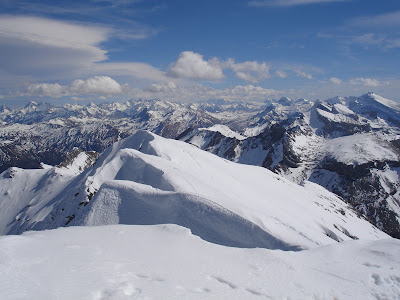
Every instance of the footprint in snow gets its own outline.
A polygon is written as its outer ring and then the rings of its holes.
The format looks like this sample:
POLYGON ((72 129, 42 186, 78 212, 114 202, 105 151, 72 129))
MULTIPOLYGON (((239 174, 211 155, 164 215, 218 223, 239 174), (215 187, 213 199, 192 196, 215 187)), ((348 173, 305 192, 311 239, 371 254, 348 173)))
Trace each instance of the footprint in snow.
POLYGON ((363 263, 364 266, 376 268, 380 268, 381 266, 376 264, 372 264, 368 262, 364 262, 366 263, 363 263))
POLYGON ((373 279, 375 284, 378 285, 384 284, 383 283, 381 279, 380 275, 374 273, 374 274, 371 275, 372 279, 373 279))
POLYGON ((209 276, 209 279, 217 280, 216 281, 225 285, 226 285, 232 289, 237 289, 238 287, 234 284, 220 277, 213 276, 209 276))
POLYGON ((112 299, 131 299, 132 296, 140 294, 142 292, 140 288, 135 288, 131 283, 127 282, 122 282, 124 283, 115 284, 100 291, 98 295, 96 295, 95 299, 103 300, 112 299))

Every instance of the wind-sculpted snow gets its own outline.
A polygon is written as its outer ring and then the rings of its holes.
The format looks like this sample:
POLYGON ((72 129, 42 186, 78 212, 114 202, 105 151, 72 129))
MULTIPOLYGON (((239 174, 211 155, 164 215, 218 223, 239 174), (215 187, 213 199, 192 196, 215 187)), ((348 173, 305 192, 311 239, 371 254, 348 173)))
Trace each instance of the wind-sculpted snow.
POLYGON ((190 194, 163 191, 149 186, 124 180, 114 180, 103 183, 95 198, 87 207, 88 212, 83 220, 78 219, 72 224, 79 225, 131 224, 151 225, 158 224, 177 224, 190 229, 192 233, 207 241, 228 246, 253 248, 258 247, 271 249, 300 250, 301 248, 283 242, 253 223, 234 213, 206 199, 190 194))
MULTIPOLYGON (((68 177, 63 189, 55 191, 50 198, 45 192, 53 188, 51 182, 47 186, 44 182, 35 189, 36 200, 43 192, 43 201, 20 212, 18 219, 14 219, 9 226, 9 233, 20 233, 26 230, 39 230, 74 225, 144 224, 158 224, 173 223, 190 228, 193 233, 208 241, 225 245, 241 247, 260 247, 273 249, 292 250, 311 247, 353 239, 375 239, 387 236, 361 218, 345 203, 329 192, 311 183, 300 186, 281 177, 264 168, 233 163, 183 142, 163 138, 145 131, 138 131, 137 133, 116 143, 102 154, 95 165, 74 178, 68 177)), ((9 194, 10 200, 18 202, 21 193, 9 194)), ((7 178, 14 186, 19 186, 11 178, 7 178)), ((20 169, 21 178, 25 171, 20 169)))
POLYGON ((174 225, 140 226, 115 225, 111 226, 63 228, 41 232, 31 232, 18 236, 0 237, 0 299, 194 299, 327 299, 362 300, 398 299, 400 294, 399 257, 400 242, 394 238, 376 241, 350 241, 297 252, 262 249, 242 249, 221 246, 206 242, 195 236, 187 229, 174 225))

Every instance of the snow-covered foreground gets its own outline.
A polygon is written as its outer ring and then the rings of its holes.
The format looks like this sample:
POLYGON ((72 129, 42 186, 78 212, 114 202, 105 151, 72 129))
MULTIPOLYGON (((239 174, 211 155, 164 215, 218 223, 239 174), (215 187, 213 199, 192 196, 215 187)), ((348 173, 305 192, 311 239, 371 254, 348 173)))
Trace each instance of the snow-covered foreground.
POLYGON ((72 227, 40 232, 28 232, 20 236, 0 236, 0 299, 400 299, 400 241, 391 238, 377 241, 350 241, 297 252, 276 250, 233 248, 209 243, 191 234, 190 230, 176 225, 112 225, 95 227, 72 227))

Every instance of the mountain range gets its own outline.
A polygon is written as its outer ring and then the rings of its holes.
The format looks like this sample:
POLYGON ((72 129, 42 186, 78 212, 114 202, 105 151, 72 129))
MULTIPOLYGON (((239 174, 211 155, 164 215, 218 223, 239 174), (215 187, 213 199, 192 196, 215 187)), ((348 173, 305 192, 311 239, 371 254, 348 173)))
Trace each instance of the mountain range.
MULTIPOLYGON (((143 100, 101 104, 53 106, 49 104, 32 102, 20 109, 0 108, 0 157, 2 176, 4 180, 30 172, 37 175, 28 175, 37 179, 43 176, 40 187, 36 187, 38 193, 49 188, 46 182, 55 183, 46 197, 54 210, 58 192, 64 195, 72 193, 63 189, 67 183, 59 178, 59 173, 69 173, 60 177, 77 176, 75 186, 83 186, 75 192, 79 207, 93 207, 86 199, 101 189, 101 185, 91 185, 79 174, 92 164, 108 147, 125 138, 138 135, 137 130, 147 130, 167 138, 177 139, 236 163, 264 167, 294 183, 307 187, 312 183, 322 186, 338 196, 374 225, 394 237, 400 237, 399 153, 400 149, 400 109, 398 104, 373 93, 369 93, 358 97, 337 97, 322 101, 282 98, 277 101, 253 102, 235 102, 220 100, 189 104, 167 102, 159 100, 143 100), (85 161, 72 171, 70 165, 76 164, 76 159, 85 161), (24 170, 8 167, 33 168, 38 170, 24 170)), ((17 210, 12 210, 18 215, 25 209, 19 218, 12 214, 8 217, 17 218, 2 229, 2 233, 20 233, 26 229, 51 228, 85 221, 78 217, 79 213, 63 203, 61 208, 45 216, 41 211, 41 221, 29 222, 33 217, 31 208, 23 206, 29 204, 21 200, 17 210), (16 221, 22 217, 25 221, 16 221)), ((240 217, 262 228, 253 220, 236 213, 240 217)), ((306 243, 294 243, 290 241, 292 246, 311 246, 306 243)), ((32 200, 32 193, 23 197, 21 193, 18 197, 32 200)), ((337 230, 327 227, 329 231, 338 236, 337 230)), ((41 203, 41 207, 51 211, 48 206, 41 203)), ((3 197, 11 197, 6 189, 3 197)), ((196 195, 206 199, 215 202, 202 195, 196 195)), ((230 239, 226 237, 217 237, 223 240, 230 239)), ((278 239, 277 243, 288 242, 278 239)), ((166 191, 176 191, 170 187, 166 191)), ((341 224, 348 232, 352 231, 341 224)))

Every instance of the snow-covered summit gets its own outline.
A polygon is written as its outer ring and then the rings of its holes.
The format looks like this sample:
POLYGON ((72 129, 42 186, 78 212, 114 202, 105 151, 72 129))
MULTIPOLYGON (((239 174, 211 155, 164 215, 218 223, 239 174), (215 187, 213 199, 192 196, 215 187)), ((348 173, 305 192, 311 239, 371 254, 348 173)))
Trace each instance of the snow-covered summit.
POLYGON ((34 190, 35 200, 15 218, 3 225, 2 232, 15 233, 30 230, 38 230, 71 225, 152 224, 174 223, 191 229, 193 233, 208 241, 231 246, 288 249, 308 248, 353 239, 374 239, 388 237, 363 219, 339 198, 317 185, 310 183, 299 186, 263 168, 232 163, 183 142, 163 138, 145 131, 139 131, 128 138, 116 143, 101 155, 95 165, 74 178, 67 178, 63 189, 56 192, 51 197, 43 196, 55 188, 52 180, 46 179, 52 170, 19 170, 20 181, 4 177, 0 185, 0 193, 8 193, 6 203, 18 203, 24 194, 20 182, 24 181, 34 190))

